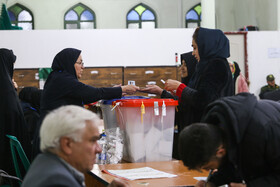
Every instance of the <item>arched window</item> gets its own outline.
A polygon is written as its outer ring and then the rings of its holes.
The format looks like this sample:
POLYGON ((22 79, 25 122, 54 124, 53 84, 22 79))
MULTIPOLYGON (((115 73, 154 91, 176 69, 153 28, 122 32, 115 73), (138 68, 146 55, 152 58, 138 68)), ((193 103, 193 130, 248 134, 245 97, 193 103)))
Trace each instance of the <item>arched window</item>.
POLYGON ((156 15, 154 11, 152 9, 145 5, 141 3, 142 4, 137 5, 130 10, 127 14, 127 28, 130 29, 136 29, 143 28, 141 29, 150 28, 157 28, 157 24, 156 15))
POLYGON ((95 14, 91 9, 84 5, 80 3, 71 8, 65 13, 64 20, 64 29, 95 29, 96 27, 96 19, 95 14))
POLYGON ((11 22, 11 24, 14 26, 18 26, 23 28, 23 30, 30 30, 34 29, 34 21, 32 12, 28 9, 22 5, 18 4, 16 4, 7 9, 9 10, 8 11, 11 22))
POLYGON ((201 5, 200 3, 198 4, 193 7, 187 12, 185 17, 186 21, 186 28, 195 28, 199 26, 200 26, 201 18, 201 5))

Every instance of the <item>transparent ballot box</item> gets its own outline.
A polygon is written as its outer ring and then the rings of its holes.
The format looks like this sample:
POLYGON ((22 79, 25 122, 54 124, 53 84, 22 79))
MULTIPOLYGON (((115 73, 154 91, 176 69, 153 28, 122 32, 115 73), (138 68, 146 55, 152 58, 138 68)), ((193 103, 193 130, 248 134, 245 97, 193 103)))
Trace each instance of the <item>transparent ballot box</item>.
MULTIPOLYGON (((109 129, 118 127, 118 123, 116 117, 116 113, 114 109, 113 108, 113 102, 120 99, 113 99, 111 100, 102 100, 100 105, 102 112, 102 114, 104 122, 104 129, 107 130, 109 129)), ((121 98, 122 100, 125 99, 148 99, 148 97, 140 96, 126 96, 121 98)))
POLYGON ((114 102, 116 112, 117 122, 120 129, 124 132, 124 136, 123 159, 130 162, 140 162, 163 161, 167 161, 172 159, 172 151, 174 127, 175 108, 178 104, 178 101, 171 99, 121 99, 114 102))

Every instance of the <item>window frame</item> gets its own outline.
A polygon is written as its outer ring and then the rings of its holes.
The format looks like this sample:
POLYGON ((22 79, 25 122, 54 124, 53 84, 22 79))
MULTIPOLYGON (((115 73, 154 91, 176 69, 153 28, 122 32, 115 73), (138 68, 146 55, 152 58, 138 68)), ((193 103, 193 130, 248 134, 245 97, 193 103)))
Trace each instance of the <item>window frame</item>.
POLYGON ((77 3, 79 4, 74 5, 66 11, 63 18, 64 24, 64 29, 66 30, 70 30, 72 29, 67 29, 66 26, 68 24, 77 24, 77 29, 81 29, 81 21, 82 23, 86 22, 90 22, 92 23, 93 21, 93 28, 91 29, 96 29, 96 17, 95 13, 92 9, 85 5, 81 3, 77 3), (70 11, 72 10, 77 14, 78 18, 79 19, 75 21, 71 21, 65 20, 66 14, 70 11), (81 15, 82 15, 85 10, 86 12, 86 10, 90 12, 93 15, 94 19, 92 20, 81 20, 81 15), (76 6, 77 7, 79 6, 82 6, 84 9, 80 14, 79 16, 78 14, 75 10, 76 6))
POLYGON ((185 28, 189 28, 188 25, 188 23, 197 23, 198 27, 200 27, 201 23, 201 15, 202 11, 199 15, 198 12, 194 9, 198 6, 202 7, 201 6, 201 3, 199 3, 195 5, 187 11, 184 17, 185 21, 185 28), (190 20, 186 19, 187 14, 192 10, 195 11, 198 17, 198 20, 194 20, 188 19, 190 20))
POLYGON ((151 22, 151 20, 142 20, 141 17, 142 13, 140 16, 139 14, 135 9, 136 7, 141 6, 142 6, 148 10, 152 12, 155 18, 153 21, 155 23, 155 27, 154 29, 158 28, 157 25, 157 16, 154 10, 148 6, 142 3, 140 3, 130 9, 127 13, 126 16, 126 27, 128 30, 128 25, 132 23, 137 23, 139 24, 139 28, 137 29, 142 29, 142 22, 151 22), (137 22, 136 20, 132 20, 132 21, 127 19, 128 14, 132 11, 134 11, 132 10, 136 11, 137 15, 138 13, 139 19, 137 22))
POLYGON ((11 24, 16 26, 19 27, 21 27, 17 25, 20 23, 31 23, 32 25, 32 29, 30 30, 35 30, 34 21, 34 17, 32 11, 23 5, 18 3, 17 3, 13 5, 8 8, 8 11, 12 12, 15 15, 16 21, 12 21, 11 19, 11 24), (19 15, 23 10, 27 11, 31 16, 32 20, 30 21, 18 21, 18 17, 19 15), (22 10, 16 14, 17 13, 13 11, 13 8, 16 7, 17 7, 17 6, 21 8, 22 10))

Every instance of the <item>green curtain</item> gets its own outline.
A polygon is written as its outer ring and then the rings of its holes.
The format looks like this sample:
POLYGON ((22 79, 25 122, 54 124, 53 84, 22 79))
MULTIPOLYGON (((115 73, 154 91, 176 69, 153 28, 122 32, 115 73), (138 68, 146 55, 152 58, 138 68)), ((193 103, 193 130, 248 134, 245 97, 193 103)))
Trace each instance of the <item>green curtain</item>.
POLYGON ((3 2, 2 7, 2 9, 0 19, 0 30, 22 30, 22 28, 17 26, 12 26, 11 23, 10 18, 8 14, 8 12, 6 8, 6 6, 3 2))

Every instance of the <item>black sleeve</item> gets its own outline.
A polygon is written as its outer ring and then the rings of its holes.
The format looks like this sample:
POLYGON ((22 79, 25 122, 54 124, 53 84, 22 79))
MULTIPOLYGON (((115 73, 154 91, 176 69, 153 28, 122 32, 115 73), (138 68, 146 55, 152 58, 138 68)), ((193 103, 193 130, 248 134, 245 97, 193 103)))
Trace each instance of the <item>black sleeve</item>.
POLYGON ((260 100, 261 99, 264 99, 264 96, 263 96, 265 92, 263 88, 262 87, 259 95, 260 100))
POLYGON ((247 186, 250 187, 262 187, 266 186, 273 187, 279 187, 280 185, 280 135, 279 137, 280 131, 280 122, 271 122, 270 124, 266 126, 266 137, 267 141, 266 142, 265 149, 263 157, 265 158, 267 165, 270 169, 270 173, 269 173, 264 176, 259 177, 250 181, 246 181, 247 186))
POLYGON ((242 183, 242 180, 239 175, 237 171, 234 167, 232 163, 231 163, 227 160, 225 161, 224 161, 222 165, 219 167, 218 171, 213 173, 209 178, 209 182, 211 182, 215 184, 217 186, 219 186, 231 183, 232 182, 238 183, 242 183))
POLYGON ((76 84, 73 90, 69 95, 70 97, 81 98, 82 98, 84 104, 86 104, 98 101, 98 100, 105 99, 105 100, 112 99, 121 98, 122 94, 122 90, 121 87, 117 87, 99 88, 93 87, 82 83, 77 80, 76 84))
POLYGON ((199 81, 196 85, 196 88, 185 87, 182 92, 181 98, 181 102, 185 105, 190 105, 193 107, 198 108, 200 109, 205 107, 206 105, 220 97, 221 90, 223 89, 225 83, 228 79, 228 70, 224 63, 218 60, 214 61, 210 61, 211 65, 207 65, 209 66, 203 71, 201 75, 197 75, 199 76, 198 82, 199 81))
POLYGON ((178 100, 178 97, 173 95, 169 92, 165 90, 164 89, 161 95, 161 98, 167 98, 171 99, 178 100))

